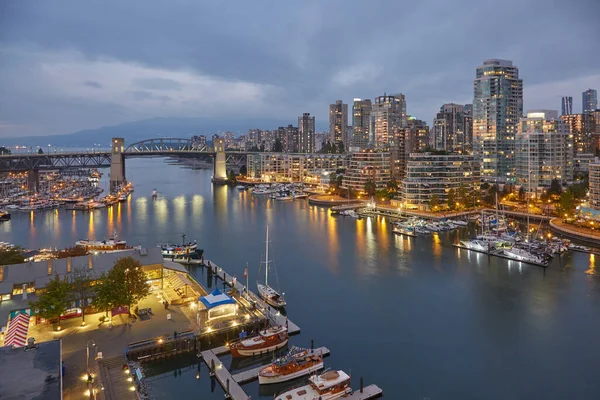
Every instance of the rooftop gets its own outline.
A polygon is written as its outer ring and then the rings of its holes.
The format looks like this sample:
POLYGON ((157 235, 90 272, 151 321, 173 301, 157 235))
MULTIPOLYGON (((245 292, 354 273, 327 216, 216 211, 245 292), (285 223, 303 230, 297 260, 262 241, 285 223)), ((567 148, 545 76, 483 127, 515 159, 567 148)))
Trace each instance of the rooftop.
POLYGON ((0 347, 0 354, 0 398, 4 400, 30 399, 43 400, 62 399, 61 346, 61 339, 36 344, 37 348, 31 349, 26 351, 22 348, 13 349, 9 347, 0 347))

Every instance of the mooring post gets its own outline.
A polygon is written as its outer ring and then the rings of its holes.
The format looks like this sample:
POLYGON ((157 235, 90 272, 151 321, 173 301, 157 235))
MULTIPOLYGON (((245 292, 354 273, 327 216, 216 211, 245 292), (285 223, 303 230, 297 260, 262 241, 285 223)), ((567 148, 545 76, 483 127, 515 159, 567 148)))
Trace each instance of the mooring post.
POLYGON ((360 393, 363 393, 363 378, 361 375, 360 380, 360 393))
POLYGON ((314 349, 314 339, 311 339, 311 351, 315 350, 314 349))
POLYGON ((229 398, 230 394, 230 382, 229 378, 227 378, 226 383, 226 394, 229 398))

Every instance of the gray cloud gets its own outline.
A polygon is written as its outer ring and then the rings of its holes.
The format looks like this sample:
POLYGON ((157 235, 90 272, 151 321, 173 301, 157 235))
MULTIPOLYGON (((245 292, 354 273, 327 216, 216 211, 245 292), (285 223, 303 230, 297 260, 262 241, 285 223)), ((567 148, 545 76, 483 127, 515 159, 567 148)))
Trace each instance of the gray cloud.
POLYGON ((21 134, 26 124, 28 133, 59 133, 154 116, 218 116, 233 113, 242 116, 285 117, 292 123, 305 110, 325 122, 329 103, 339 98, 349 102, 355 97, 373 97, 386 91, 406 94, 409 114, 430 122, 441 103, 471 101, 475 68, 488 58, 506 58, 515 61, 525 82, 525 108, 558 108, 560 95, 568 94, 580 101, 580 93, 589 86, 600 88, 600 54, 592 48, 600 37, 598 0, 576 0, 569 2, 554 0, 505 0, 499 8, 498 3, 467 0, 449 6, 446 0, 426 0, 414 3, 385 0, 371 2, 323 1, 283 2, 218 2, 193 0, 163 1, 106 1, 48 0, 34 4, 9 0, 0 4, 0 118, 9 128, 1 129, 0 135, 21 134), (31 103, 54 110, 53 120, 31 110, 31 103), (76 115, 80 106, 97 105, 76 115), (98 90, 86 82, 96 82, 103 90, 98 90), (80 80, 71 84, 70 76, 77 76, 80 80))
POLYGON ((102 85, 100 83, 93 81, 85 81, 83 84, 87 86, 99 89, 103 88, 102 87, 102 85))

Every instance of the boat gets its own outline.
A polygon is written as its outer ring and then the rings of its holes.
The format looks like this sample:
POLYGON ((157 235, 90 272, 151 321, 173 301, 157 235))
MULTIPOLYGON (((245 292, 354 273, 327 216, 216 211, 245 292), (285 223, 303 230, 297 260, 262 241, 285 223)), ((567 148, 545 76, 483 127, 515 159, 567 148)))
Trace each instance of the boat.
POLYGON ((158 194, 157 190, 155 189, 153 189, 152 194, 151 193, 152 198, 157 198, 158 194))
POLYGON ((270 384, 283 382, 295 379, 302 376, 309 375, 323 368, 323 358, 321 354, 317 354, 314 350, 292 347, 288 354, 283 357, 276 359, 269 365, 261 369, 258 374, 259 384, 270 384))
POLYGON ((197 265, 202 264, 203 260, 203 249, 196 249, 194 252, 176 254, 169 259, 180 264, 187 265, 197 265))
POLYGON ((460 227, 463 227, 468 226, 468 222, 463 220, 455 219, 447 221, 452 224, 456 225, 460 227))
POLYGON ((548 260, 547 258, 522 248, 514 247, 510 249, 505 249, 503 252, 506 257, 513 260, 536 264, 541 265, 548 265, 548 260))
POLYGON ((317 399, 326 400, 331 400, 340 398, 353 392, 350 385, 350 376, 341 370, 330 370, 322 373, 322 374, 309 377, 309 384, 297 387, 282 393, 276 397, 276 400, 313 400, 317 399))
POLYGON ((269 259, 269 232, 268 225, 267 223, 266 234, 266 239, 265 264, 265 283, 264 285, 257 282, 257 286, 259 294, 268 304, 276 308, 280 308, 285 307, 286 303, 284 299, 283 294, 279 294, 276 290, 269 286, 268 283, 269 263, 271 262, 269 259))
POLYGON ((241 191, 247 190, 248 188, 247 186, 243 185, 237 185, 236 188, 237 189, 241 191))
POLYGON ((76 241, 75 245, 78 247, 82 247, 90 251, 106 251, 123 250, 128 248, 126 241, 118 239, 117 231, 115 231, 112 238, 104 240, 83 239, 76 241))
POLYGON ((412 237, 417 237, 417 235, 414 231, 409 228, 406 228, 394 227, 392 231, 393 231, 394 234, 407 236, 412 237))
POLYGON ((182 235, 182 245, 172 244, 158 244, 158 248, 160 246, 163 257, 170 260, 177 256, 183 255, 184 256, 188 256, 197 251, 197 243, 196 241, 185 243, 186 236, 184 232, 182 235))
POLYGON ((461 245, 467 249, 482 252, 488 253, 495 248, 492 242, 487 240, 473 239, 465 240, 461 241, 461 245))
POLYGON ((302 193, 296 193, 293 195, 294 199, 303 199, 308 198, 308 194, 302 193))
POLYGON ((255 335, 234 340, 228 345, 231 351, 232 357, 239 357, 259 355, 271 351, 279 349, 287 345, 289 338, 287 328, 284 326, 274 326, 261 331, 260 331, 255 335))
POLYGON ((127 196, 128 198, 127 194, 123 194, 119 196, 119 202, 123 202, 127 201, 127 196))
POLYGON ((585 252, 589 253, 593 251, 592 248, 586 246, 573 244, 569 244, 568 247, 569 250, 584 252, 585 252))
POLYGON ((0 222, 3 221, 7 221, 11 219, 11 215, 8 211, 4 210, 0 210, 0 222))
POLYGON ((285 194, 284 194, 276 197, 276 200, 280 201, 284 201, 291 200, 294 198, 292 196, 285 194))

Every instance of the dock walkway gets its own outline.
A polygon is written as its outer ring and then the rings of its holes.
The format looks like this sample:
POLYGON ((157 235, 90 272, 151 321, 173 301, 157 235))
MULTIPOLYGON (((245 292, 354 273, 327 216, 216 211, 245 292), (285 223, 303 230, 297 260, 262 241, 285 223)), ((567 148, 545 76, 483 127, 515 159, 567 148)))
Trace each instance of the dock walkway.
MULTIPOLYGON (((261 366, 245 371, 233 375, 233 379, 238 383, 245 383, 253 380, 258 378, 258 375, 261 369, 262 369, 266 366, 262 365, 261 366)), ((330 350, 326 347, 321 347, 314 350, 315 353, 320 354, 324 357, 328 356, 330 354, 330 350)))
POLYGON ((202 357, 209 369, 215 376, 226 392, 233 400, 246 400, 249 398, 239 384, 234 379, 230 372, 223 365, 213 350, 202 351, 202 357), (214 370, 211 368, 214 362, 214 370))
POLYGON ((345 400, 365 400, 379 397, 383 395, 383 390, 376 385, 373 384, 368 386, 364 387, 362 392, 358 391, 355 391, 351 394, 344 397, 345 400))

